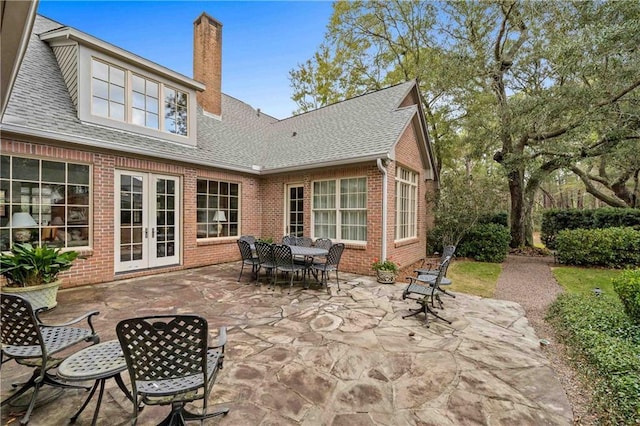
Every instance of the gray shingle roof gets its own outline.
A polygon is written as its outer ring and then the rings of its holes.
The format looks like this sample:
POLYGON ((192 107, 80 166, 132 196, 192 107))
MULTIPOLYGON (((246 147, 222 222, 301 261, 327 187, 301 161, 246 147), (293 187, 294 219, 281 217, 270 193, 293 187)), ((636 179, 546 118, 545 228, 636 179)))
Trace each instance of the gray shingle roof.
POLYGON ((223 94, 221 119, 204 114, 199 107, 197 114, 197 147, 184 146, 164 140, 104 126, 83 123, 79 120, 52 50, 37 35, 61 27, 61 25, 39 15, 35 22, 32 36, 2 122, 24 127, 27 133, 29 129, 55 134, 60 138, 92 146, 104 147, 118 151, 139 153, 161 158, 178 159, 197 164, 254 172, 253 166, 258 166, 264 172, 311 167, 338 162, 352 161, 384 155, 390 151, 417 110, 416 106, 397 109, 415 83, 408 82, 282 120, 278 120, 265 114, 260 114, 247 104, 223 94))

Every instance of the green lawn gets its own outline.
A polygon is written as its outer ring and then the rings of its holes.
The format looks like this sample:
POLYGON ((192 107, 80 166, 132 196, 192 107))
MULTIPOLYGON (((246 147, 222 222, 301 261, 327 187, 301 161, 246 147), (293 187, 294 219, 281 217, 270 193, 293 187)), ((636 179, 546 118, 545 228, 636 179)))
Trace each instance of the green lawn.
POLYGON ((454 260, 448 270, 446 276, 452 280, 451 290, 455 292, 467 293, 489 298, 494 296, 497 280, 502 270, 502 264, 479 262, 468 260, 454 260))
POLYGON ((552 268, 553 275, 558 283, 564 288, 566 292, 576 294, 591 294, 594 288, 600 288, 606 294, 611 296, 615 295, 611 280, 621 274, 620 270, 592 268, 584 268, 564 266, 552 268))

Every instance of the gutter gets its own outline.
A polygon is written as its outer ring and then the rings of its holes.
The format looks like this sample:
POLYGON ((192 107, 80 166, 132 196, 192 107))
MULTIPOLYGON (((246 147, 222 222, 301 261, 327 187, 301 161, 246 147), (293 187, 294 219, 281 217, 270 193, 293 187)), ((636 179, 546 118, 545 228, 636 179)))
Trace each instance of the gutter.
POLYGON ((386 169, 382 159, 378 157, 377 162, 377 166, 383 176, 382 189, 383 194, 382 203, 382 230, 381 253, 381 261, 386 260, 387 256, 387 208, 388 202, 387 185, 387 169, 386 169))

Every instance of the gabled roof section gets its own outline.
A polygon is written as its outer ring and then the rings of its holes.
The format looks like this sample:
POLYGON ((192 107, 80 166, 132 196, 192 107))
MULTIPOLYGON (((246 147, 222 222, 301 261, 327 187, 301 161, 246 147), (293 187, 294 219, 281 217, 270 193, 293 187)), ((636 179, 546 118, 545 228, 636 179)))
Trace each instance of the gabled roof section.
POLYGON ((68 26, 63 27, 57 28, 39 34, 40 39, 50 44, 76 42, 102 52, 107 53, 111 56, 135 65, 143 69, 194 89, 199 90, 205 90, 204 84, 198 82, 179 73, 134 54, 76 29, 68 26))
MULTIPOLYGON (((41 16, 37 16, 31 38, 2 123, 2 131, 110 150, 124 154, 128 153, 254 174, 265 174, 372 161, 379 158, 393 158, 393 150, 403 132, 421 113, 419 102, 404 102, 410 94, 418 96, 416 81, 410 81, 282 120, 275 119, 230 96, 222 94, 222 117, 214 117, 197 108, 197 146, 188 146, 118 128, 86 123, 80 121, 51 46, 43 40, 58 40, 64 33, 95 46, 114 48, 122 55, 131 54, 41 16)), ((427 142, 426 128, 421 120, 424 135, 427 142)), ((145 59, 136 57, 139 62, 145 59)))

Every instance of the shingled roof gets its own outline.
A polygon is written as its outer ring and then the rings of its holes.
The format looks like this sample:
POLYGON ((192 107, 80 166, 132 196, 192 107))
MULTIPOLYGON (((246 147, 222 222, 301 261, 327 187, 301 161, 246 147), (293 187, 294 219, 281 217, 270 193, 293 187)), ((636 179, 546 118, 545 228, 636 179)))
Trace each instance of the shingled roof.
POLYGON ((212 117, 197 109, 197 145, 193 147, 110 127, 80 122, 52 49, 38 35, 64 26, 45 17, 36 16, 33 33, 2 122, 3 129, 23 134, 46 137, 71 143, 186 162, 196 164, 252 173, 267 173, 371 160, 388 155, 418 110, 417 105, 402 108, 398 107, 416 85, 413 81, 404 83, 282 120, 271 117, 232 97, 222 94, 222 118, 212 117))

